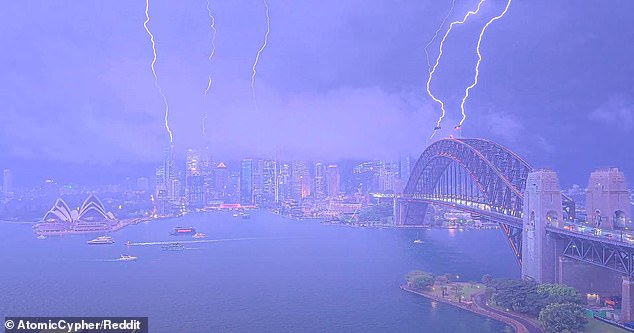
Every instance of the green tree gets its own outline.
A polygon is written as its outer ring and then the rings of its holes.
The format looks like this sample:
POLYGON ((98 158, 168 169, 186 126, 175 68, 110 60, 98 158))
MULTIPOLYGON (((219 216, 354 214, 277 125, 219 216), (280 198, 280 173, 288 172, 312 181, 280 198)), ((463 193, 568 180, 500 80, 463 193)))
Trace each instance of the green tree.
POLYGON ((537 293, 545 298, 545 305, 555 303, 572 303, 582 305, 586 303, 583 297, 575 288, 559 284, 541 284, 537 286, 537 293))
POLYGON ((516 312, 525 313, 532 315, 536 317, 544 305, 543 301, 544 297, 538 294, 536 290, 538 285, 534 282, 530 281, 507 279, 496 279, 491 282, 490 286, 494 289, 493 298, 498 305, 516 312))
POLYGON ((435 278, 433 274, 418 270, 416 270, 409 273, 406 278, 408 285, 413 288, 421 290, 427 289, 434 285, 435 278))
POLYGON ((571 332, 578 332, 582 330, 587 322, 582 305, 571 303, 564 303, 562 304, 554 303, 548 305, 539 312, 539 320, 542 324, 547 332, 552 333, 560 333, 568 331, 571 332))
POLYGON ((482 278, 482 283, 488 286, 492 281, 493 280, 491 275, 487 274, 484 274, 482 278))

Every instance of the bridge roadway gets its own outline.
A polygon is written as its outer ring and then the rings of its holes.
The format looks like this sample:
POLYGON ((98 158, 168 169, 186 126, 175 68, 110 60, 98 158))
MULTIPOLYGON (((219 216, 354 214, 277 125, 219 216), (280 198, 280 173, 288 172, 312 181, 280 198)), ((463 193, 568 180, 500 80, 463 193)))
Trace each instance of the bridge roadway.
POLYGON ((477 203, 471 202, 463 199, 451 198, 430 197, 419 195, 405 197, 405 196, 398 197, 398 200, 409 202, 417 202, 429 204, 438 205, 484 216, 491 220, 518 228, 522 228, 522 223, 521 212, 497 212, 491 209, 491 206, 487 204, 477 203))
MULTIPOLYGON (((546 227, 546 231, 567 242, 566 243, 563 256, 610 269, 634 277, 634 231, 600 229, 578 224, 566 223, 564 228, 546 227)), ((523 227, 522 223, 521 212, 512 212, 508 211, 498 212, 492 210, 490 205, 472 202, 459 198, 437 197, 417 194, 419 195, 398 197, 397 199, 408 202, 416 202, 437 205, 481 215, 492 221, 499 223, 508 238, 511 246, 521 265, 521 245, 520 240, 523 227)))

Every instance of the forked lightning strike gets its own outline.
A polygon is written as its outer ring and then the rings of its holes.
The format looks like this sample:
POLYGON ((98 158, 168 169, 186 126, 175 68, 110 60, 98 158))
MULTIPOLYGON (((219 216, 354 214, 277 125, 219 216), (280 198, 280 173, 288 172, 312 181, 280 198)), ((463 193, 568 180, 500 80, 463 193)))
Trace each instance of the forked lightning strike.
POLYGON ((452 22, 443 37, 440 43, 438 56, 437 56, 435 64, 429 74, 426 86, 426 90, 431 98, 440 105, 442 113, 436 124, 436 125, 430 139, 434 137, 436 131, 440 129, 440 124, 445 116, 446 112, 444 102, 433 95, 430 88, 431 82, 434 74, 439 64, 441 58, 443 54, 443 47, 446 39, 452 30, 455 25, 459 25, 464 24, 469 17, 476 14, 480 11, 481 5, 487 0, 480 0, 475 11, 473 10, 466 13, 462 20, 452 22))
POLYGON ((428 66, 428 72, 431 72, 432 68, 429 57, 428 47, 434 42, 438 35, 438 34, 443 27, 446 21, 451 15, 455 6, 455 0, 453 0, 452 3, 451 7, 449 11, 446 16, 445 16, 435 32, 434 36, 432 38, 426 45, 424 49, 426 57, 426 61, 428 66))
POLYGON ((460 122, 456 127, 456 129, 460 129, 466 119, 466 115, 464 107, 467 99, 468 99, 470 90, 475 87, 478 83, 479 73, 479 67, 482 60, 482 56, 480 51, 480 47, 484 34, 486 30, 491 24, 497 20, 502 18, 507 12, 511 4, 512 0, 508 0, 506 6, 500 15, 497 16, 488 21, 481 31, 479 37, 476 50, 477 51, 478 59, 476 64, 475 71, 474 82, 469 86, 465 90, 465 94, 462 100, 461 104, 461 108, 462 118, 460 122))
POLYGON ((153 55, 153 59, 151 63, 151 68, 154 78, 154 84, 157 89, 159 93, 162 97, 165 105, 165 115, 164 119, 165 123, 165 127, 169 135, 170 139, 170 143, 173 143, 173 135, 168 123, 169 115, 169 107, 167 99, 163 92, 161 87, 158 82, 158 78, 155 69, 155 65, 157 58, 156 48, 153 34, 152 34, 147 25, 150 21, 149 12, 149 0, 146 0, 146 6, 145 11, 146 19, 143 25, 150 38, 152 46, 153 55))
POLYGON ((260 55, 267 45, 268 40, 268 36, 270 32, 270 25, 269 8, 266 0, 263 0, 264 5, 266 10, 266 19, 267 29, 264 40, 263 44, 257 53, 252 69, 251 86, 253 102, 257 109, 257 105, 254 84, 255 84, 256 70, 260 55))
MULTIPOLYGON (((215 45, 216 32, 215 23, 215 18, 212 13, 210 6, 210 0, 207 0, 206 5, 207 12, 210 19, 211 23, 210 27, 212 32, 211 43, 211 50, 208 59, 210 63, 215 53, 216 46, 215 45)), ((206 134, 206 124, 208 115, 206 109, 205 109, 203 117, 203 138, 206 134)), ((212 85, 212 78, 210 73, 208 80, 208 84, 204 92, 204 96, 206 97, 210 90, 212 85)))

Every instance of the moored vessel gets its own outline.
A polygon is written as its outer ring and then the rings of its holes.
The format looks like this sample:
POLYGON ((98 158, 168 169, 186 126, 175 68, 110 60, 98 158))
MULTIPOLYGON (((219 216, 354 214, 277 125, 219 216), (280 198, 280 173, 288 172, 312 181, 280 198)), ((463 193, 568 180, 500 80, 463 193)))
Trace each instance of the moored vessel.
POLYGON ((114 242, 114 240, 109 236, 100 236, 96 238, 87 242, 87 244, 95 245, 106 244, 113 244, 114 242))
POLYGON ((192 227, 174 227, 173 232, 172 231, 171 235, 192 235, 196 234, 196 230, 192 227))

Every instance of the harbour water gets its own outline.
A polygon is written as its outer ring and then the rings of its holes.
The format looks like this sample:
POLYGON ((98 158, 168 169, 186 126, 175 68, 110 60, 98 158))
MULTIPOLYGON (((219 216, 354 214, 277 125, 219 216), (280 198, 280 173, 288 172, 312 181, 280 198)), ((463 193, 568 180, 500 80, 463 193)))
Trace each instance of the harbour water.
POLYGON ((214 212, 190 214, 183 217, 133 225, 111 234, 117 243, 110 245, 86 245, 87 241, 99 235, 76 235, 49 237, 42 240, 36 238, 29 224, 0 223, 0 316, 149 316, 150 332, 442 332, 470 333, 511 331, 507 325, 401 291, 398 287, 409 270, 419 269, 439 274, 449 273, 466 281, 479 281, 484 273, 498 277, 519 277, 519 268, 500 230, 419 230, 354 228, 293 220, 262 211, 252 213, 250 219, 234 218, 230 213, 214 212), (174 226, 192 226, 209 237, 195 243, 191 236, 170 236, 174 226), (160 244, 183 240, 183 251, 165 251, 160 244), (138 257, 137 261, 127 262, 116 261, 123 253, 138 257), (418 234, 424 243, 413 244, 418 234), (142 244, 126 247, 126 241, 142 244))

